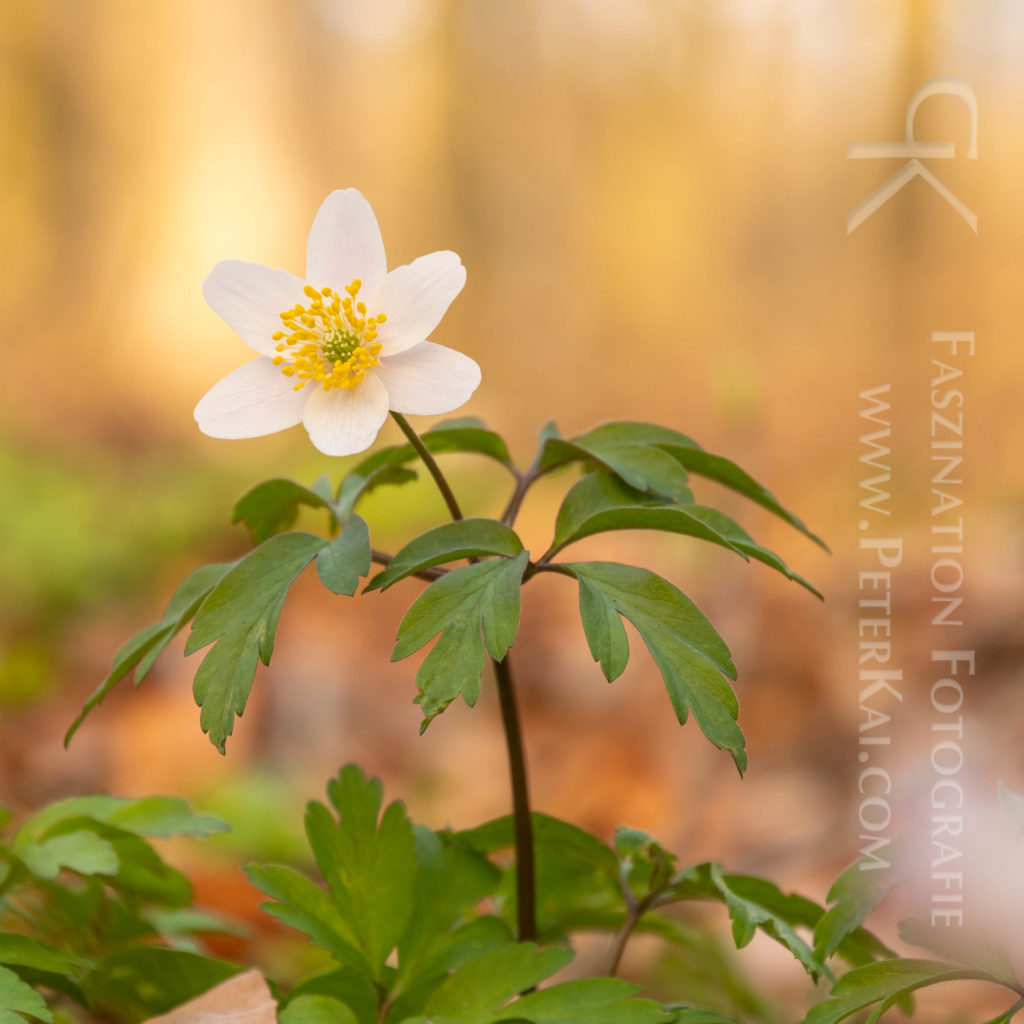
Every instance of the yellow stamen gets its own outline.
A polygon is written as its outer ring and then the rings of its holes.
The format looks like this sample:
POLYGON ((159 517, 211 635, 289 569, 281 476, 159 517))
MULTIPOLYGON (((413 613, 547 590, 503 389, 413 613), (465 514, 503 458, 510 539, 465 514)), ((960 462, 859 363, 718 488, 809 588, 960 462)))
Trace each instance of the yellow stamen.
POLYGON ((387 320, 384 313, 368 316, 365 303, 355 300, 361 288, 361 280, 355 279, 344 288, 345 298, 329 288, 318 289, 308 284, 303 287, 304 294, 311 300, 308 307, 298 305, 279 314, 285 330, 274 332, 272 339, 278 342, 273 362, 284 375, 298 379, 293 389, 298 390, 311 381, 320 383, 326 392, 336 387, 351 391, 362 381, 368 370, 379 364, 380 343, 375 341, 378 325, 387 320))

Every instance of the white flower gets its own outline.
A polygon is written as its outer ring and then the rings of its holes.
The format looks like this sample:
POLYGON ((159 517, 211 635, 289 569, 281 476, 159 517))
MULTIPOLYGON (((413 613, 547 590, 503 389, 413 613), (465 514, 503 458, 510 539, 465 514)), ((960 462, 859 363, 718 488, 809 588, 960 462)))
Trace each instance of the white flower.
POLYGON ((261 436, 303 423, 314 445, 325 454, 343 456, 369 448, 390 411, 433 416, 463 405, 481 381, 478 364, 463 354, 426 340, 465 283, 465 270, 455 252, 434 252, 387 273, 382 237, 370 205, 355 188, 331 193, 319 209, 308 237, 306 280, 282 270, 236 260, 219 262, 204 281, 203 293, 209 305, 261 356, 239 368, 217 383, 197 404, 194 414, 200 429, 209 436, 234 439, 261 436))

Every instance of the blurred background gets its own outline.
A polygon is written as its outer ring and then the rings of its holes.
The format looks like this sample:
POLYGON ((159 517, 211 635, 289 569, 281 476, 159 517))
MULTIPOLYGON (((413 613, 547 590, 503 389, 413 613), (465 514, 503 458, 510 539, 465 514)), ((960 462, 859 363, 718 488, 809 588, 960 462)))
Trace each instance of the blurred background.
MULTIPOLYGON (((580 544, 580 555, 648 564, 684 587, 733 647, 751 767, 746 779, 690 725, 680 729, 640 640, 625 676, 609 687, 589 658, 567 580, 540 578, 528 588, 517 656, 536 806, 608 835, 620 823, 655 832, 686 861, 716 857, 819 898, 857 851, 856 551, 861 389, 892 382, 894 525, 907 546, 896 601, 908 695, 893 724, 894 803, 911 807, 929 748, 928 351, 931 330, 975 329, 979 348, 967 367, 965 644, 980 651, 968 704, 968 769, 982 801, 993 799, 996 778, 1022 790, 1024 720, 1017 694, 1024 641, 1022 400, 1024 5, 1008 0, 11 0, 0 6, 0 228, 6 254, 0 297, 5 346, 0 389, 0 803, 20 814, 69 792, 176 793, 227 817, 236 829, 215 856, 184 848, 201 895, 257 923, 256 900, 235 868, 238 859, 301 858, 301 807, 347 759, 361 762, 424 823, 462 827, 506 812, 505 757, 494 699, 456 706, 419 738, 413 661, 390 665, 386 655, 416 582, 361 599, 331 598, 308 573, 286 607, 272 668, 263 670, 224 759, 200 732, 190 690, 195 665, 175 642, 138 692, 115 692, 64 752, 62 733, 124 639, 159 615, 174 585, 197 563, 243 554, 249 541, 229 520, 233 501, 263 477, 338 478, 352 464, 318 455, 301 430, 234 443, 200 436, 190 414, 200 395, 248 356, 245 346, 202 302, 201 280, 219 258, 242 258, 302 273, 306 235, 317 206, 332 188, 357 186, 375 207, 392 267, 438 248, 460 252, 469 282, 433 337, 478 359, 484 382, 463 413, 483 416, 527 464, 538 428, 553 417, 567 435, 608 419, 643 419, 671 425, 744 465, 830 542, 831 558, 759 510, 704 489, 828 596, 825 605, 766 570, 682 539, 619 534, 580 544), (980 102, 979 160, 966 162, 967 113, 955 98, 928 100, 915 122, 918 139, 957 142, 960 157, 932 169, 980 217, 977 236, 924 182, 915 181, 848 237, 845 214, 899 167, 891 161, 846 161, 847 140, 897 141, 913 89, 936 74, 967 79, 980 102)), ((430 486, 415 484, 366 504, 380 546, 392 549, 445 514, 430 486)), ((499 510, 505 498, 501 473, 457 456, 448 465, 471 511, 499 510)), ((743 968, 801 1006, 807 986, 798 967, 757 942, 743 968)), ((545 547, 565 477, 538 488, 521 517, 526 545, 545 547)), ((269 963, 282 937, 260 922, 255 956, 269 963)))

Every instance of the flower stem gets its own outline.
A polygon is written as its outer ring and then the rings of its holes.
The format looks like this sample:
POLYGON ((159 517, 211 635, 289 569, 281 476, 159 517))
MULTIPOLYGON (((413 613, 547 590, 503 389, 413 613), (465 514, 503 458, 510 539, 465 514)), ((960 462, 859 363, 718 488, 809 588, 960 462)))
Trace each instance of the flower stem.
MULTIPOLYGON (((517 930, 520 941, 533 941, 537 938, 535 864, 532 820, 529 802, 526 766, 522 732, 508 654, 500 661, 493 658, 500 707, 508 754, 512 795, 517 888, 517 930)), ((435 459, 417 433, 400 413, 392 412, 392 416, 419 455, 435 481, 454 521, 464 518, 455 496, 435 459)), ((511 507, 512 519, 530 482, 517 489, 518 498, 511 507)))
POLYGON ((518 937, 520 942, 535 941, 537 937, 535 864, 532 819, 530 809, 526 765, 522 733, 508 654, 504 658, 494 662, 498 693, 508 754, 513 803, 513 817, 516 864, 518 937))
POLYGON ((432 454, 428 449, 420 437, 401 413, 392 411, 392 417, 417 452, 436 483, 444 499, 453 520, 460 520, 464 518, 457 501, 449 485, 432 454))

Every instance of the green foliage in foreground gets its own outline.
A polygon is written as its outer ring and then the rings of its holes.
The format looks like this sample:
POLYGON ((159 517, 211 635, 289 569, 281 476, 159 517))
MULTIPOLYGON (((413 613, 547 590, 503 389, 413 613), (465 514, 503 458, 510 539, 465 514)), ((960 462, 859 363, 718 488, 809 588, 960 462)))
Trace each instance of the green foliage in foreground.
POLYGON ((191 886, 185 877, 162 859, 147 839, 183 835, 202 839, 228 827, 218 819, 192 812, 184 802, 167 796, 130 800, 101 795, 67 799, 45 808, 0 841, 0 1021, 24 1023, 24 1017, 53 1022, 53 1006, 76 1005, 118 1020, 132 1021, 166 1011, 238 972, 240 967, 202 955, 202 934, 228 930, 224 921, 193 909, 191 886))
MULTIPOLYGON (((943 959, 901 959, 862 926, 869 913, 900 880, 853 866, 835 882, 827 908, 756 876, 729 873, 716 861, 685 865, 649 834, 621 828, 610 845, 566 822, 526 811, 457 833, 413 825, 400 802, 383 806, 381 786, 350 764, 328 785, 328 802, 308 804, 305 832, 321 878, 315 880, 285 865, 250 865, 247 877, 269 898, 264 909, 329 954, 335 964, 281 995, 281 1022, 298 1024, 776 1024, 780 1015, 744 983, 716 941, 686 913, 695 902, 719 908, 739 951, 759 933, 787 950, 811 982, 832 984, 832 993, 810 1010, 803 1024, 838 1024, 858 1014, 872 1024, 894 1006, 911 1011, 916 990, 945 982, 982 979, 1011 991, 1016 1002, 990 1024, 1006 1024, 1024 1005, 1024 990, 1005 951, 976 936, 966 944, 911 920, 901 925, 901 938, 943 959), (630 936, 646 932, 676 951, 673 970, 661 976, 678 1001, 663 1006, 615 975, 630 936), (583 931, 607 933, 609 957, 598 977, 573 977, 573 940, 583 931), (536 929, 523 927, 523 851, 535 868, 536 929), (515 845, 520 865, 508 867, 507 849, 515 845)), ((204 652, 193 683, 202 728, 221 753, 247 703, 258 662, 270 664, 280 617, 293 583, 310 564, 331 594, 353 596, 375 561, 382 567, 363 591, 385 590, 413 577, 425 584, 398 626, 392 660, 401 660, 433 643, 415 674, 424 727, 458 697, 475 704, 490 660, 500 676, 518 634, 523 588, 538 573, 555 573, 575 582, 585 642, 607 681, 622 675, 631 653, 624 621, 636 629, 661 675, 678 721, 693 719, 713 746, 728 752, 741 773, 747 764, 730 651, 709 620, 674 583, 641 566, 561 559, 562 551, 580 540, 612 531, 642 529, 711 543, 748 561, 758 561, 818 596, 816 589, 721 511, 696 502, 694 476, 729 488, 820 544, 821 540, 740 467, 675 431, 643 423, 611 423, 568 440, 548 425, 531 466, 519 471, 502 439, 474 419, 439 424, 414 444, 392 446, 363 459, 334 488, 323 477, 310 487, 280 478, 257 485, 236 504, 235 519, 247 525, 256 546, 236 563, 201 566, 182 582, 161 619, 127 642, 67 735, 131 672, 138 685, 171 639, 190 625, 186 653, 204 652), (464 519, 449 499, 453 521, 430 529, 391 555, 375 550, 357 504, 372 490, 411 481, 420 454, 440 480, 433 456, 453 452, 483 456, 512 474, 513 488, 501 517, 464 519), (526 550, 514 524, 523 499, 538 478, 573 467, 580 469, 554 516, 551 543, 540 556, 526 550), (325 516, 323 534, 292 529, 303 506, 325 516)), ((222 827, 169 798, 134 801, 97 797, 62 802, 30 819, 0 848, 0 1024, 54 1019, 55 1009, 76 1005, 129 1023, 179 1004, 242 968, 203 956, 198 933, 218 925, 192 909, 189 883, 162 860, 145 838, 178 834, 201 837, 222 827)), ((1005 797, 1021 828, 1023 802, 1005 797)))
MULTIPOLYGON (((400 802, 383 805, 381 784, 350 764, 327 787, 328 802, 308 804, 305 832, 321 877, 317 881, 283 865, 249 865, 249 880, 269 898, 263 909, 329 953, 335 965, 304 979, 279 998, 284 1024, 543 1024, 724 1024, 777 1019, 751 994, 744 996, 729 958, 706 956, 708 937, 686 920, 688 906, 698 903, 721 906, 739 950, 759 931, 788 950, 810 979, 830 978, 839 961, 851 968, 805 1019, 805 1024, 835 1024, 871 1008, 870 1022, 924 986, 966 979, 988 981, 1020 993, 1006 954, 989 950, 980 964, 975 944, 959 950, 914 921, 903 924, 904 938, 948 955, 949 961, 900 959, 855 922, 855 903, 875 899, 873 884, 857 888, 853 868, 834 887, 845 907, 842 927, 832 912, 761 877, 727 873, 714 861, 684 866, 654 838, 634 829, 619 829, 611 845, 566 822, 538 813, 533 818, 538 882, 539 942, 517 942, 514 917, 515 872, 503 854, 513 843, 513 822, 507 816, 463 832, 435 831, 411 822, 400 802), (656 935, 678 950, 681 964, 701 956, 711 1005, 700 1007, 684 1001, 665 1005, 644 997, 639 986, 612 976, 618 952, 635 931, 656 935), (572 937, 583 931, 607 933, 611 958, 605 976, 555 980, 573 962, 572 937), (812 942, 826 930, 839 960, 819 957, 812 942)), ((224 928, 221 921, 193 910, 188 882, 158 856, 145 837, 206 836, 223 829, 223 824, 167 797, 132 800, 87 796, 59 802, 27 820, 2 847, 0 900, 0 1022, 54 1021, 54 1012, 78 1006, 118 1021, 137 1021, 185 1002, 243 969, 201 954, 201 933, 224 928)), ((997 1020, 1010 1020, 1017 1005, 997 1020)))

